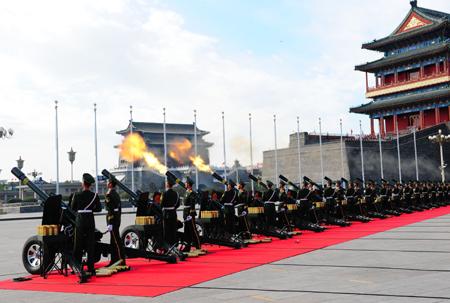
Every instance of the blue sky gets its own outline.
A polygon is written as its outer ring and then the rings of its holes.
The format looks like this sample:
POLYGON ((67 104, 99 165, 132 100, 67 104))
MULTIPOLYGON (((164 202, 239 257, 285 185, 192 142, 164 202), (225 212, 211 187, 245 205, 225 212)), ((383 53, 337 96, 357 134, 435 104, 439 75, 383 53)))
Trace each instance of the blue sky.
MULTIPOLYGON (((349 107, 367 102, 364 97, 364 74, 353 70, 355 65, 379 58, 380 54, 360 49, 362 43, 388 35, 403 19, 410 7, 408 0, 362 1, 358 0, 226 1, 199 0, 195 1, 97 0, 62 1, 58 0, 18 0, 0 2, 0 102, 3 109, 0 113, 0 126, 15 128, 16 134, 13 139, 1 142, 0 179, 10 178, 9 169, 21 155, 25 162, 25 169, 42 171, 45 179, 54 179, 54 149, 53 100, 60 101, 60 142, 63 180, 71 175, 65 153, 72 147, 78 152, 75 167, 75 176, 85 171, 93 172, 94 163, 93 144, 93 102, 98 103, 98 111, 100 167, 111 168, 117 164, 118 155, 113 146, 121 142, 115 131, 126 127, 129 104, 135 107, 135 120, 162 122, 162 108, 166 107, 169 122, 192 123, 194 109, 198 109, 198 126, 211 132, 206 139, 216 144, 210 149, 212 164, 222 164, 221 126, 220 111, 226 112, 227 150, 229 161, 239 158, 244 165, 249 163, 248 140, 248 112, 253 114, 255 162, 262 162, 262 151, 273 148, 271 115, 278 114, 278 147, 287 146, 289 134, 296 129, 296 117, 300 116, 301 130, 316 131, 318 118, 322 116, 324 132, 337 132, 342 117, 345 132, 357 131, 362 119, 364 131, 368 132, 368 117, 348 113, 349 107)), ((450 2, 446 0, 419 0, 419 6, 450 12, 450 2)))

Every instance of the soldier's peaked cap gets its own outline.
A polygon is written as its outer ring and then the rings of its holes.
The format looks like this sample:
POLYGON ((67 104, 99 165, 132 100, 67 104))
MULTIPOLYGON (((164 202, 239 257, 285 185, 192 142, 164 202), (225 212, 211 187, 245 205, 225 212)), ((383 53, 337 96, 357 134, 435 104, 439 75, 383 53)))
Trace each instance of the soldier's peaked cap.
POLYGON ((236 185, 236 183, 232 180, 230 179, 226 182, 233 187, 237 186, 236 185))
POLYGON ((82 177, 83 182, 87 183, 88 184, 94 184, 95 182, 95 178, 91 175, 88 173, 84 173, 82 177))
POLYGON ((194 183, 194 182, 190 177, 186 177, 186 179, 185 183, 191 185, 191 187, 194 183))

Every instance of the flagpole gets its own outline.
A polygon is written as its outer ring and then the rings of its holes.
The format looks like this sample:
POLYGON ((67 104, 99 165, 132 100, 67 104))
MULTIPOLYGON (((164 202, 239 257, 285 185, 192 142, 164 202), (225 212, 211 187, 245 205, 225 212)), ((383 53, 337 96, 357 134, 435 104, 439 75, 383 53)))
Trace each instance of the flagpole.
POLYGON ((224 113, 222 110, 222 126, 223 144, 223 148, 224 166, 224 179, 227 180, 227 169, 226 164, 227 166, 226 157, 226 151, 225 128, 225 120, 224 113))
POLYGON ((94 103, 94 137, 95 155, 95 181, 96 179, 95 186, 96 192, 98 195, 99 190, 98 181, 98 151, 97 132, 97 110, 96 103, 94 103))
POLYGON ((58 123, 58 101, 55 101, 55 134, 56 154, 56 194, 58 194, 60 193, 59 188, 59 142, 58 123))
POLYGON ((379 149, 380 161, 380 168, 381 178, 384 179, 384 175, 383 160, 382 144, 381 139, 381 134, 379 131, 378 138, 379 149))
POLYGON ((322 143, 322 133, 321 122, 321 118, 319 118, 319 139, 320 157, 321 175, 321 181, 319 182, 323 182, 324 178, 324 169, 323 160, 322 143))
POLYGON ((277 141, 277 135, 276 120, 276 116, 274 113, 273 117, 274 127, 274 144, 275 150, 274 149, 275 162, 275 179, 274 179, 276 184, 278 184, 278 158, 277 141))
MULTIPOLYGON (((250 146, 249 144, 250 150, 250 166, 251 174, 253 175, 254 172, 253 167, 253 152, 252 133, 252 117, 250 112, 249 114, 249 134, 250 146)), ((255 181, 251 180, 251 185, 252 195, 254 195, 254 182, 255 181)))
POLYGON ((414 125, 413 132, 414 147, 415 161, 416 179, 418 181, 419 181, 419 177, 418 162, 417 150, 416 133, 416 128, 414 125))
MULTIPOLYGON (((133 192, 135 191, 134 176, 134 155, 132 155, 131 168, 131 187, 133 192)), ((133 108, 130 104, 130 134, 133 134, 133 108)))
POLYGON ((359 120, 360 132, 360 144, 361 162, 362 178, 364 185, 365 183, 365 179, 364 162, 363 145, 363 141, 362 137, 363 137, 362 127, 361 120, 359 120))
MULTIPOLYGON (((195 157, 199 156, 198 155, 198 150, 197 131, 197 112, 198 111, 194 110, 194 147, 195 157)), ((195 176, 196 190, 198 190, 198 181, 199 183, 198 169, 199 168, 195 167, 195 176)))
POLYGON ((343 138, 343 134, 342 119, 340 119, 340 139, 341 163, 341 177, 345 177, 344 174, 344 153, 343 138))
POLYGON ((399 181, 401 183, 402 183, 402 179, 401 162, 400 148, 399 141, 399 136, 398 123, 397 118, 394 119, 395 121, 396 134, 397 138, 396 139, 397 143, 397 147, 398 163, 399 181))
MULTIPOLYGON (((164 153, 164 164, 167 169, 167 141, 166 124, 166 109, 164 106, 163 111, 163 135, 164 153)), ((167 182, 167 177, 165 174, 165 179, 167 182)))
POLYGON ((299 183, 300 186, 302 181, 301 164, 301 157, 300 140, 300 129, 299 118, 297 115, 297 145, 298 163, 299 183))

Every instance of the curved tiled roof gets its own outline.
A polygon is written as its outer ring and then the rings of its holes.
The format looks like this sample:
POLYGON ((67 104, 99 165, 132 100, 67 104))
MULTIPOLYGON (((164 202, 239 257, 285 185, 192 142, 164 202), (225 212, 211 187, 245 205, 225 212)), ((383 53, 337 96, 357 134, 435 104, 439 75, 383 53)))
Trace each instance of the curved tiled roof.
POLYGON ((379 69, 390 66, 393 64, 399 64, 403 63, 408 62, 413 59, 418 59, 422 57, 430 56, 438 54, 442 52, 448 51, 450 48, 450 42, 446 42, 429 46, 425 48, 422 48, 399 54, 387 57, 384 57, 378 60, 355 66, 355 70, 361 71, 374 72, 379 69))
POLYGON ((375 50, 384 51, 386 47, 393 43, 408 40, 424 34, 429 33, 447 26, 449 25, 450 15, 446 13, 424 8, 413 5, 408 13, 404 19, 396 29, 389 36, 379 39, 373 41, 368 43, 364 43, 362 46, 363 49, 375 50), (418 28, 413 30, 398 33, 399 30, 404 23, 413 13, 415 13, 420 16, 432 22, 431 24, 424 26, 418 28))
POLYGON ((366 114, 377 111, 382 109, 386 109, 394 107, 398 107, 410 104, 416 102, 420 102, 439 99, 441 98, 450 97, 450 88, 446 87, 438 90, 425 92, 412 95, 408 95, 377 101, 373 101, 363 105, 356 107, 350 108, 350 113, 357 113, 366 114))

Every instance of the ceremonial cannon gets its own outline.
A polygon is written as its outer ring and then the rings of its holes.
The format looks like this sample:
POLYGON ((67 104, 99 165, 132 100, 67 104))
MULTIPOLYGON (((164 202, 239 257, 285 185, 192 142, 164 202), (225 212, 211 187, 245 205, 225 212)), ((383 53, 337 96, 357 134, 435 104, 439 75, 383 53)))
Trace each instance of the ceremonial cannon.
MULTIPOLYGON (((300 229, 309 230, 316 232, 322 232, 326 229, 324 227, 320 226, 318 222, 314 223, 311 220, 312 217, 317 218, 315 206, 313 197, 314 196, 313 192, 306 188, 301 188, 295 184, 286 177, 282 175, 278 177, 289 185, 292 186, 296 194, 294 198, 293 196, 288 202, 286 206, 289 219, 292 224, 296 227, 300 229)), ((313 182, 309 178, 305 177, 304 181, 308 183, 311 182, 316 186, 318 185, 313 182)))
POLYGON ((121 182, 112 174, 105 169, 100 173, 107 178, 115 181, 118 187, 130 196, 130 201, 136 208, 136 215, 135 224, 125 227, 121 234, 121 240, 125 248, 128 248, 152 254, 152 258, 172 263, 176 263, 177 258, 184 260, 186 256, 175 247, 170 247, 163 239, 163 234, 161 218, 162 212, 160 206, 150 201, 148 192, 143 192, 139 191, 135 192, 121 182))
MULTIPOLYGON (((26 176, 21 170, 15 167, 11 170, 12 174, 18 178, 22 184, 26 185, 40 197, 43 210, 42 222, 38 229, 38 234, 27 239, 22 251, 22 259, 25 269, 31 274, 39 274, 45 277, 49 271, 54 270, 62 274, 67 275, 67 266, 70 266, 74 272, 78 275, 80 282, 86 282, 87 278, 82 268, 74 263, 72 254, 74 238, 74 233, 76 226, 76 215, 67 203, 62 201, 62 195, 50 195, 42 190, 30 180, 26 176)), ((106 257, 110 254, 111 250, 110 244, 101 242, 104 233, 95 229, 95 262, 100 261, 102 256, 106 257)), ((135 249, 125 248, 124 252, 128 258, 140 258, 155 259, 173 263, 177 260, 172 257, 161 256, 147 252, 145 253, 135 249)))
MULTIPOLYGON (((210 225, 214 225, 219 224, 220 210, 200 210, 200 220, 195 220, 195 227, 200 239, 200 243, 214 244, 216 245, 229 247, 238 249, 243 247, 244 243, 237 238, 226 238, 222 233, 218 232, 211 232, 213 231, 217 231, 216 227, 212 229, 210 225)), ((172 179, 182 188, 186 190, 186 185, 177 177, 171 172, 167 170, 166 175, 167 177, 172 179)), ((184 222, 185 225, 188 222, 184 222)))

